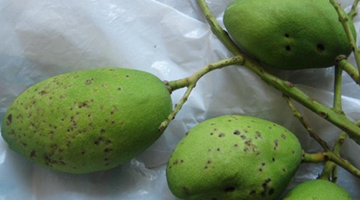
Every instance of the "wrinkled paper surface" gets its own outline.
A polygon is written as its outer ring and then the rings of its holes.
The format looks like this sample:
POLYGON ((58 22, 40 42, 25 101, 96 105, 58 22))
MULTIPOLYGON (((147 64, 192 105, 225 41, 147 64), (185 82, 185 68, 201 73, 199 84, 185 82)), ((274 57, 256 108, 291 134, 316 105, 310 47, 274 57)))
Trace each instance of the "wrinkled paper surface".
MULTIPOLYGON (((71 0, 0 0, 0 120, 3 120, 5 111, 12 101, 26 88, 49 77, 77 70, 113 66, 138 69, 152 73, 164 80, 173 80, 186 77, 208 64, 232 56, 212 33, 197 5, 195 0, 119 0, 79 0, 75 1, 71 0)), ((165 174, 165 165, 172 150, 188 130, 196 124, 208 118, 226 114, 244 114, 264 118, 285 126, 297 135, 306 151, 322 150, 318 144, 310 138, 305 130, 289 109, 280 92, 262 82, 260 78, 245 68, 232 66, 209 73, 200 80, 184 106, 160 139, 142 154, 129 162, 112 170, 84 175, 75 175, 58 172, 33 164, 9 149, 4 141, 0 137, 0 200, 61 200, 65 199, 74 200, 176 200, 167 187, 165 174)), ((294 71, 282 71, 272 70, 273 73, 291 82, 315 99, 328 106, 332 106, 334 73, 334 68, 294 71)), ((360 119, 360 95, 359 88, 344 72, 343 79, 343 104, 345 113, 353 120, 360 119)), ((299 109, 309 121, 311 126, 325 141, 333 141, 341 131, 300 105, 296 104, 299 109)), ((339 168, 339 184, 347 189, 355 199, 360 199, 360 181, 344 170, 339 168)), ((321 171, 322 164, 303 164, 289 187, 306 180, 315 178, 321 171)), ((360 169, 360 147, 350 140, 346 140, 342 150, 343 156, 360 169)), ((224 9, 231 0, 208 0, 209 6, 221 23, 224 9)), ((184 88, 172 94, 174 105, 181 98, 184 88)), ((338 0, 347 9, 353 2, 349 0, 338 0)), ((355 18, 357 28, 359 19, 355 18)))

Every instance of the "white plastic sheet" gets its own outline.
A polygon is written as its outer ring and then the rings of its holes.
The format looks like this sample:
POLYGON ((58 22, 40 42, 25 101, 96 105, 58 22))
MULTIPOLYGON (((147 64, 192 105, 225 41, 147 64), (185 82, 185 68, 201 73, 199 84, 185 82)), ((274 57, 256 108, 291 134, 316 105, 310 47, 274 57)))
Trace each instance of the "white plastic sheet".
MULTIPOLYGON (((179 79, 190 75, 204 65, 232 56, 211 32, 195 1, 173 0, 76 0, 0 0, 0 121, 4 118, 5 111, 18 94, 31 85, 52 76, 75 70, 111 66, 139 69, 150 72, 165 80, 179 79)), ((0 200, 18 200, 22 199, 43 200, 67 199, 72 200, 176 200, 167 187, 164 169, 169 155, 178 142, 191 127, 206 119, 225 114, 243 114, 260 117, 279 123, 293 131, 299 138, 305 150, 310 151, 320 150, 319 146, 311 139, 287 106, 280 92, 265 84, 253 73, 242 67, 230 67, 215 71, 203 77, 178 115, 158 141, 142 154, 131 161, 112 170, 84 175, 75 175, 58 172, 33 164, 9 149, 4 141, 0 138, 0 200)), ((298 87, 311 96, 329 106, 332 104, 333 68, 285 72, 273 70, 275 74, 294 83, 298 87)), ((343 90, 344 94, 344 110, 353 120, 360 119, 360 97, 359 88, 344 74, 343 90)), ((298 106, 316 132, 327 141, 333 141, 340 131, 305 108, 298 106)), ((340 168, 339 175, 339 184, 347 189, 355 199, 360 199, 360 181, 340 168)), ((321 172, 321 164, 303 164, 290 187, 302 181, 314 178, 321 172)), ((359 168, 360 164, 360 147, 348 139, 343 146, 342 154, 359 168)), ((209 5, 220 22, 226 5, 233 0, 208 0, 209 5)), ((185 90, 180 90, 171 94, 175 105, 185 90)), ((343 7, 351 6, 351 0, 339 0, 343 7)))

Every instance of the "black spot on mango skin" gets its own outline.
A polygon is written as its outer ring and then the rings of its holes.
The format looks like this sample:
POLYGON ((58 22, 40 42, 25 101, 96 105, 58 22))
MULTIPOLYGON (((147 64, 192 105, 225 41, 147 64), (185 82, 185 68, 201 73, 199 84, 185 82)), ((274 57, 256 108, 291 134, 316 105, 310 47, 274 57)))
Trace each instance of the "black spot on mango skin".
POLYGON ((269 191, 269 196, 273 195, 275 191, 274 187, 273 189, 272 187, 269 191))
POLYGON ((179 162, 180 161, 176 160, 173 162, 173 165, 177 165, 179 162))
POLYGON ((262 134, 258 131, 256 131, 256 136, 260 138, 262 138, 262 134))
POLYGON ((219 133, 219 136, 220 138, 225 137, 225 133, 219 133))
POLYGON ((41 95, 46 95, 48 93, 46 91, 42 90, 42 91, 38 93, 41 95))
POLYGON ((184 186, 183 189, 183 190, 185 194, 185 195, 189 195, 190 193, 190 189, 184 186))
POLYGON ((85 101, 79 104, 81 105, 77 106, 80 108, 89 108, 90 107, 90 103, 87 101, 85 101))
POLYGON ((6 125, 9 125, 7 126, 11 125, 12 121, 12 114, 9 114, 6 119, 6 125))
POLYGON ((234 135, 240 135, 241 134, 239 130, 235 130, 234 133, 234 135))
POLYGON ((104 151, 106 153, 108 153, 112 151, 112 149, 110 148, 105 148, 104 151))
POLYGON ((226 187, 224 190, 224 192, 231 192, 235 191, 236 188, 233 186, 228 186, 230 187, 226 187))
MULTIPOLYGON (((266 197, 269 189, 269 184, 270 184, 271 180, 270 178, 269 178, 265 180, 262 185, 263 191, 261 194, 262 197, 266 197)), ((269 190, 272 190, 272 192, 269 191, 269 193, 273 194, 274 193, 274 189, 272 188, 269 190)))
POLYGON ((245 147, 244 150, 245 153, 249 151, 249 148, 245 147))
POLYGON ((94 79, 92 77, 91 79, 87 79, 85 82, 86 86, 87 85, 93 84, 92 83, 94 79))
POLYGON ((317 44, 316 48, 319 53, 323 53, 321 52, 325 51, 325 46, 323 44, 319 43, 320 44, 317 44))
POLYGON ((279 145, 279 141, 277 139, 275 140, 274 141, 274 150, 278 150, 277 149, 279 145))
POLYGON ((36 151, 32 150, 34 151, 31 151, 30 156, 32 158, 38 157, 37 156, 36 151))
POLYGON ((256 195, 256 190, 251 190, 249 194, 253 196, 254 195, 256 195))

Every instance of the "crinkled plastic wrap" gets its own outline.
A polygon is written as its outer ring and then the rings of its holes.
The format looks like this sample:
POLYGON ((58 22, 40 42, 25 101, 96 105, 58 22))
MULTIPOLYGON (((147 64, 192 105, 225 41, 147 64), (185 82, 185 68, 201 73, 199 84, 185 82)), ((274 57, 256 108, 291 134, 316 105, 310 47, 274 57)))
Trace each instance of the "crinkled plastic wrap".
MULTIPOLYGON (((194 0, 107 0, 103 1, 89 0, 0 0, 0 120, 3 120, 5 111, 15 97, 28 87, 49 77, 76 70, 112 66, 139 69, 152 73, 164 80, 173 80, 186 77, 207 64, 232 56, 212 33, 194 0)), ((299 138, 305 151, 322 150, 319 146, 307 133, 288 107, 280 92, 261 81, 259 77, 243 67, 232 66, 209 73, 200 80, 184 106, 159 140, 139 156, 127 163, 111 170, 83 175, 74 175, 55 171, 33 164, 8 148, 4 140, 0 138, 0 200, 20 200, 24 199, 41 200, 100 200, 169 200, 176 199, 169 190, 166 182, 165 171, 166 162, 173 149, 186 132, 196 124, 206 119, 225 114, 242 114, 260 117, 279 123, 293 131, 299 138)), ((272 70, 273 73, 291 82, 315 99, 329 106, 332 106, 334 73, 334 68, 294 71, 282 71, 272 70)), ((352 120, 360 119, 360 89, 344 72, 343 79, 343 102, 344 110, 352 120)), ((307 119, 314 130, 326 141, 333 141, 341 131, 300 105, 296 104, 307 119)), ((340 167, 338 183, 350 192, 355 199, 360 199, 360 181, 340 167)), ((306 180, 315 178, 321 171, 322 164, 303 164, 289 187, 306 180)), ((360 147, 350 140, 346 140, 341 153, 356 166, 360 167, 360 147)), ((208 0, 208 4, 220 22, 226 6, 231 0, 208 0)), ((171 94, 175 105, 185 90, 182 89, 171 94)), ((349 7, 353 1, 339 0, 343 7, 349 7)), ((357 28, 359 19, 355 18, 357 28)))

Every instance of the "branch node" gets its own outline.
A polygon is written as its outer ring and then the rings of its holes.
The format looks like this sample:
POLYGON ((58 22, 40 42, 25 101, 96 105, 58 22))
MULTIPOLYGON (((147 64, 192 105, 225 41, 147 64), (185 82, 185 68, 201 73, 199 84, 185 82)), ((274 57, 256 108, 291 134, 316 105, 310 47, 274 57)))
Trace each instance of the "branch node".
POLYGON ((163 81, 166 87, 170 94, 172 94, 173 89, 172 89, 170 84, 169 81, 163 80, 165 81, 163 81))
POLYGON ((334 64, 337 65, 338 65, 339 62, 343 60, 346 60, 347 58, 347 56, 345 55, 340 55, 336 57, 334 64))
POLYGON ((290 87, 294 87, 294 84, 288 81, 285 81, 285 84, 290 87))

